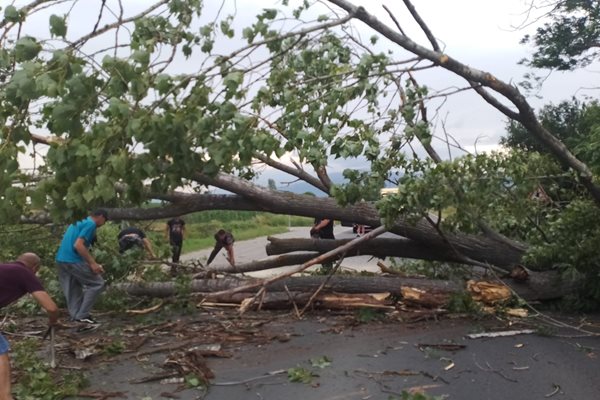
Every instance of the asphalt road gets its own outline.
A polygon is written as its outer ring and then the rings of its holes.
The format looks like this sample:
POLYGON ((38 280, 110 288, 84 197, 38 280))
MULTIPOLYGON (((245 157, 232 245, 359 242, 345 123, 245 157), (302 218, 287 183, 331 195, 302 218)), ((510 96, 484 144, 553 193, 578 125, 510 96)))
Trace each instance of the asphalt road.
POLYGON ((443 398, 461 400, 529 400, 550 398, 566 400, 600 399, 598 347, 600 340, 596 338, 564 339, 529 335, 489 339, 467 339, 464 335, 475 330, 485 329, 469 321, 442 321, 413 326, 399 323, 389 324, 373 323, 343 330, 338 334, 320 334, 326 321, 310 320, 294 322, 293 328, 298 336, 286 343, 272 343, 267 346, 241 349, 232 360, 216 360, 211 366, 218 378, 208 393, 207 400, 230 399, 342 400, 399 399, 401 391, 420 391, 443 398), (296 366, 307 368, 319 374, 310 384, 291 383, 286 375, 277 376, 243 385, 219 386, 218 382, 239 381, 280 369, 287 369, 296 366), (450 343, 465 345, 464 350, 444 351, 419 346, 423 344, 445 344, 450 343), (331 365, 323 369, 312 367, 309 359, 317 359, 326 355, 331 361, 331 365))
MULTIPOLYGON (((132 385, 131 380, 159 373, 168 353, 154 354, 147 358, 125 354, 116 359, 99 363, 90 360, 86 369, 91 386, 88 391, 121 391, 126 399, 149 400, 172 398, 184 400, 400 400, 402 391, 419 391, 448 400, 592 400, 600 398, 599 362, 600 338, 546 337, 534 334, 484 339, 470 339, 465 336, 472 332, 514 329, 515 325, 490 318, 486 320, 456 319, 432 320, 412 324, 392 319, 357 325, 351 313, 322 312, 309 314, 304 320, 297 320, 289 313, 273 313, 265 311, 248 313, 246 317, 264 319, 261 329, 285 335, 289 339, 282 342, 276 339, 262 344, 241 343, 227 346, 223 349, 232 353, 232 358, 209 358, 206 363, 215 375, 208 390, 186 389, 179 384, 167 384, 156 381, 132 385), (308 383, 291 382, 288 376, 289 368, 303 368, 314 375, 308 383), (326 356, 331 363, 320 368, 310 362, 326 356), (456 344, 463 348, 448 351, 434 346, 456 344)), ((150 339, 140 350, 152 350, 158 343, 164 345, 164 336, 150 339)), ((206 319, 206 314, 184 317, 188 321, 206 319)), ((61 363, 73 363, 72 359, 63 356, 61 363)))

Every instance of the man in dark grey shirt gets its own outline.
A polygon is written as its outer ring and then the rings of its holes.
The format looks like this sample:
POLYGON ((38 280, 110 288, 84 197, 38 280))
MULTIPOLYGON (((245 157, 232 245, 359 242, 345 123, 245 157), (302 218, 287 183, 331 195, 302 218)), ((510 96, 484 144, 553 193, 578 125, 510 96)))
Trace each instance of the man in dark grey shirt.
POLYGON ((156 258, 156 257, 153 251, 152 246, 145 233, 141 229, 134 227, 129 227, 120 231, 118 235, 119 251, 122 255, 126 251, 137 246, 138 247, 143 248, 149 253, 152 258, 156 258))
POLYGON ((207 262, 207 266, 212 262, 218 253, 222 248, 225 248, 228 254, 227 259, 232 266, 235 266, 234 252, 233 249, 234 238, 231 233, 221 229, 214 236, 216 243, 214 248, 209 257, 207 262))

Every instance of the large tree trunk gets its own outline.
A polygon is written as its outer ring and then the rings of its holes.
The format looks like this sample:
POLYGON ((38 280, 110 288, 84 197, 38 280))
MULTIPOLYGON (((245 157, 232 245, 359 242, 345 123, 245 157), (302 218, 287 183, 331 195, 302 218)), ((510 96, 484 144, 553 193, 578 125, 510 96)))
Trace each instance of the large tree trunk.
MULTIPOLYGON (((394 257, 463 263, 463 259, 459 257, 452 250, 436 248, 404 238, 377 238, 362 244, 345 255, 352 256, 369 255, 383 258, 387 256, 394 257)), ((269 243, 266 248, 267 255, 277 255, 300 251, 307 251, 325 253, 350 241, 352 239, 331 240, 298 238, 288 239, 282 239, 274 237, 268 237, 269 243)), ((507 267, 514 265, 516 261, 512 254, 497 254, 492 265, 507 267)), ((472 248, 469 254, 475 259, 482 259, 487 256, 480 252, 480 248, 472 248)), ((468 243, 464 243, 464 248, 468 247, 468 243)))
MULTIPOLYGON (((393 277, 333 276, 324 288, 325 292, 354 293, 373 293, 388 292, 395 296, 402 297, 404 288, 413 288, 421 290, 427 293, 456 293, 464 290, 464 286, 456 282, 450 281, 393 277)), ((534 274, 526 284, 507 281, 520 296, 527 300, 545 300, 559 298, 574 291, 582 282, 563 282, 557 272, 539 272, 534 274)), ((177 294, 177 288, 175 282, 157 282, 155 283, 125 283, 114 285, 113 288, 134 296, 168 297, 177 294)), ((274 282, 268 286, 267 292, 283 292, 287 290, 295 292, 311 293, 318 289, 327 278, 323 276, 308 276, 306 277, 293 277, 283 281, 274 282)), ((221 292, 246 285, 253 280, 230 278, 193 280, 190 288, 193 293, 204 293, 210 298, 210 292, 221 292)), ((244 292, 254 293, 259 290, 261 286, 244 292)))
MULTIPOLYGON (((413 278, 383 277, 337 276, 332 276, 325 289, 346 293, 366 293, 389 292, 395 295, 402 296, 401 290, 403 286, 408 286, 426 290, 460 291, 462 286, 454 282, 413 278)), ((175 282, 155 282, 153 283, 123 283, 114 285, 113 288, 125 291, 128 295, 139 296, 168 297, 177 293, 175 282)), ((272 292, 284 292, 286 287, 292 292, 311 292, 318 289, 327 277, 321 276, 306 276, 304 277, 292 277, 286 280, 275 282, 268 286, 267 291, 272 292)), ((236 287, 245 285, 252 281, 248 279, 226 278, 213 279, 193 280, 190 288, 192 292, 202 292, 207 293, 224 291, 236 287)), ((256 292, 261 288, 259 287, 248 292, 256 292)))

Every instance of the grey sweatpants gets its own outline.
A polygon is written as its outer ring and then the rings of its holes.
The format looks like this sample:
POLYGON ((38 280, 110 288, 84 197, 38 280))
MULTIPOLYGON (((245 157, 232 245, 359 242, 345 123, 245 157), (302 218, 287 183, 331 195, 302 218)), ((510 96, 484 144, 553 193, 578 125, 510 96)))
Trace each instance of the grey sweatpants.
POLYGON ((80 319, 89 317, 90 311, 98 298, 105 288, 105 282, 101 275, 96 274, 92 271, 87 263, 57 263, 59 281, 65 296, 69 313, 72 319, 80 319))

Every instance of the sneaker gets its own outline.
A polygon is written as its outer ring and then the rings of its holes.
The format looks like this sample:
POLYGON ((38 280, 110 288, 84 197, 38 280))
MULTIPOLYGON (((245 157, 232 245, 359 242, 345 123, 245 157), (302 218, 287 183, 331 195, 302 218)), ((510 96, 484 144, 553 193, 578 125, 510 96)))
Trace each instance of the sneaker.
POLYGON ((94 331, 100 327, 100 324, 83 324, 77 328, 75 332, 78 333, 84 333, 94 331))
POLYGON ((99 325, 99 323, 90 316, 87 316, 89 317, 78 319, 75 320, 75 321, 83 324, 92 325, 99 325))

